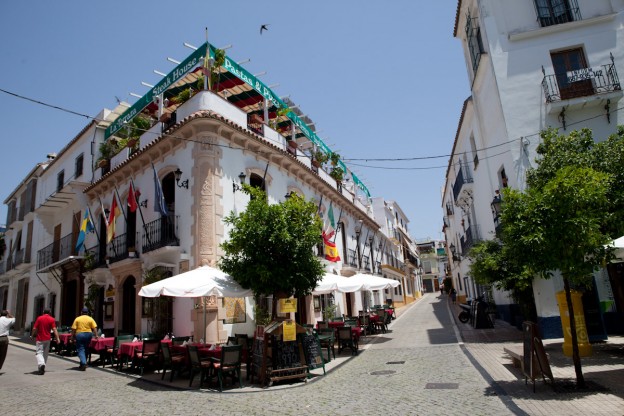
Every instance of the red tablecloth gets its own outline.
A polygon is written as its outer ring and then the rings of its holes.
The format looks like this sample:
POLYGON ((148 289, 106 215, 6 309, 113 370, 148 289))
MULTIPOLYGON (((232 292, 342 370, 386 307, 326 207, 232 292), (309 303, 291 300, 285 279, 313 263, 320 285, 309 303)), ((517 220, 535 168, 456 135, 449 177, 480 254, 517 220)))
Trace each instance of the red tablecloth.
POLYGON ((213 358, 220 358, 221 356, 221 352, 222 350, 220 346, 218 346, 214 348, 216 349, 210 349, 210 347, 204 347, 198 348, 198 351, 201 356, 213 358))
POLYGON ((59 334, 59 338, 62 344, 68 344, 70 341, 72 337, 72 334, 70 333, 62 333, 64 334, 59 334))
POLYGON ((122 343, 119 345, 118 354, 119 357, 126 356, 131 360, 134 356, 136 351, 142 349, 143 343, 142 341, 132 342, 122 343))
POLYGON ((343 327, 344 326, 344 322, 342 321, 329 321, 328 323, 328 327, 336 329, 335 328, 343 327))
POLYGON ((370 322, 373 323, 379 322, 380 318, 380 316, 375 314, 371 314, 369 317, 370 322))
POLYGON ((99 337, 98 339, 92 338, 90 344, 90 348, 96 351, 102 351, 106 349, 107 348, 111 348, 113 347, 115 338, 113 337, 99 337))

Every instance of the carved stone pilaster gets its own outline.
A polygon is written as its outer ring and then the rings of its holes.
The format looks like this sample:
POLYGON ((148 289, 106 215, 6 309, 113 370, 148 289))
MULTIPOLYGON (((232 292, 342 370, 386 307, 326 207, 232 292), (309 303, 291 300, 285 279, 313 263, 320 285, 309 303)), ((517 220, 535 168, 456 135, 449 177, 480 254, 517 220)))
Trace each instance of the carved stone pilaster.
POLYGON ((197 220, 194 229, 194 250, 196 262, 196 266, 209 265, 214 265, 218 257, 217 247, 220 240, 218 234, 222 236, 223 230, 219 227, 222 218, 221 197, 221 188, 219 184, 220 173, 219 163, 221 152, 216 145, 218 139, 213 136, 200 138, 201 144, 196 145, 195 159, 195 176, 199 185, 195 195, 194 204, 192 210, 194 216, 197 220))

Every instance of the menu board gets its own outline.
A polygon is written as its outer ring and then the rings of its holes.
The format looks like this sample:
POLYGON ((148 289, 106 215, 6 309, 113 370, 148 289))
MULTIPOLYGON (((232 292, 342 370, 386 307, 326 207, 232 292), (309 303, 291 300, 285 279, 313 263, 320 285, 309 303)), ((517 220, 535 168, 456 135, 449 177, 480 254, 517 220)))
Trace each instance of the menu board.
POLYGON ((301 367, 301 360, 299 354, 299 347, 298 342, 285 342, 280 339, 276 338, 274 343, 273 366, 274 369, 280 369, 296 367, 301 367))
POLYGON ((255 338, 254 340, 252 352, 252 366, 251 370, 253 375, 260 376, 264 358, 263 353, 264 355, 264 339, 260 338, 255 338))
POLYGON ((313 369, 324 367, 324 361, 322 355, 322 350, 319 342, 316 336, 312 334, 303 334, 301 335, 306 362, 310 370, 313 369))
POLYGON ((522 325, 523 329, 523 357, 522 368, 523 372, 528 379, 534 380, 535 370, 531 368, 532 364, 533 350, 533 339, 535 336, 535 331, 534 324, 528 321, 524 321, 522 325))
POLYGON ((550 378, 550 379, 554 384, 554 378, 549 362, 547 355, 546 355, 542 341, 538 337, 534 337, 534 346, 536 355, 542 374, 550 378))

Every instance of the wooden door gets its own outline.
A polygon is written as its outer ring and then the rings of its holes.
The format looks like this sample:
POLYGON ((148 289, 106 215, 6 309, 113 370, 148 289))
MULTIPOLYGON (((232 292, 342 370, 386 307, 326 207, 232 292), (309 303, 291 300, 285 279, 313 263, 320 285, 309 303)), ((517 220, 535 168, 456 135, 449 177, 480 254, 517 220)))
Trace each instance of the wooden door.
POLYGON ((568 72, 587 68, 586 60, 582 48, 576 48, 551 54, 551 57, 562 101, 563 100, 578 97, 592 95, 594 94, 593 84, 591 79, 587 79, 576 81, 569 79, 568 72))

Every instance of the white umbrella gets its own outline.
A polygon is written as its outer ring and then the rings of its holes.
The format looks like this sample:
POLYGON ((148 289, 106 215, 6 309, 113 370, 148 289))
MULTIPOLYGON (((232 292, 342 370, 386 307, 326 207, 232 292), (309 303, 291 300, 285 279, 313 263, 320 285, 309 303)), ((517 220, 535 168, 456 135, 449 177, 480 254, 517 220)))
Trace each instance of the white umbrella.
POLYGON ((252 295, 252 291, 241 287, 232 277, 217 269, 209 266, 203 266, 196 269, 164 279, 141 288, 139 295, 145 297, 171 296, 174 297, 201 297, 208 296, 231 297, 244 297, 252 295))
POLYGON ((335 274, 330 273, 326 273, 312 293, 315 295, 327 294, 337 290, 344 293, 354 292, 362 289, 363 285, 361 283, 353 281, 350 278, 335 274))
MULTIPOLYGON (((145 286, 139 291, 139 295, 145 297, 157 297, 161 296, 184 297, 201 297, 208 296, 231 297, 246 297, 252 295, 252 291, 241 287, 231 276, 215 268, 208 266, 202 266, 193 270, 173 276, 145 286)), ((206 308, 204 308, 204 339, 206 339, 206 308)))
POLYGON ((614 253, 615 257, 619 259, 624 260, 624 236, 621 237, 615 240, 609 245, 615 248, 614 253))
POLYGON ((372 291, 376 290, 380 290, 388 288, 394 288, 400 285, 399 281, 369 274, 358 273, 350 277, 349 280, 353 283, 363 284, 363 289, 372 291))

